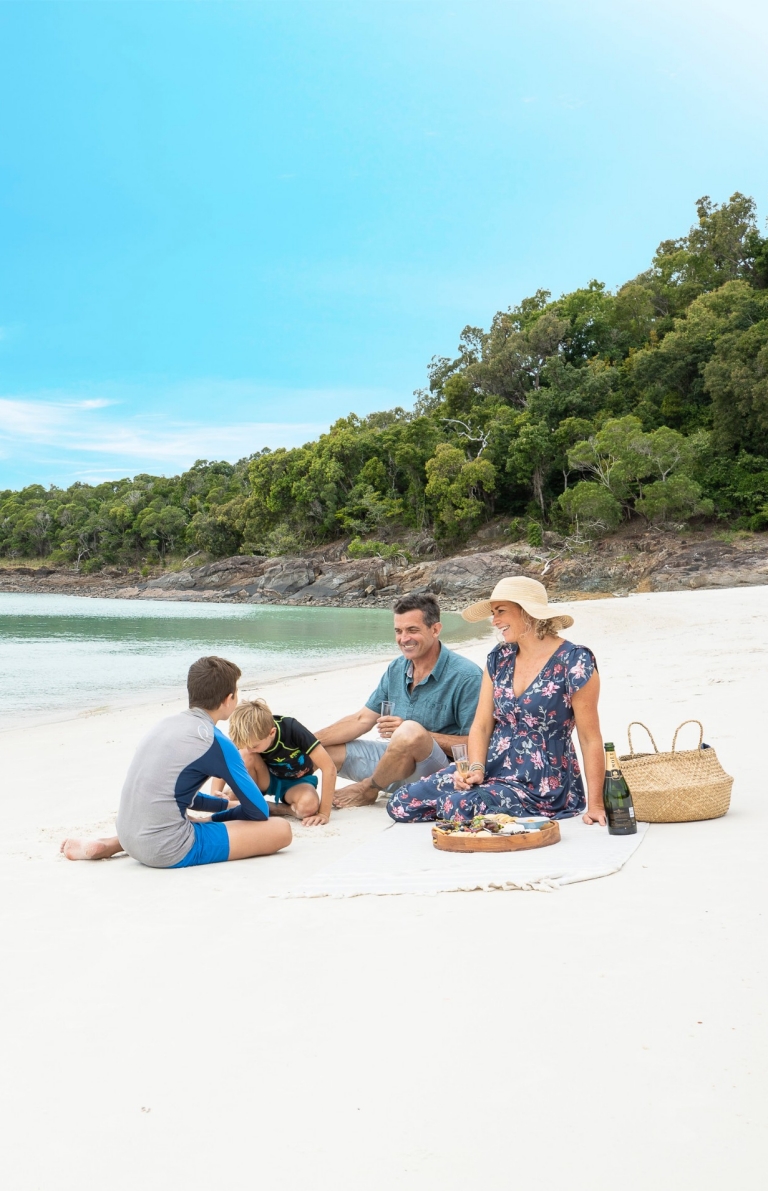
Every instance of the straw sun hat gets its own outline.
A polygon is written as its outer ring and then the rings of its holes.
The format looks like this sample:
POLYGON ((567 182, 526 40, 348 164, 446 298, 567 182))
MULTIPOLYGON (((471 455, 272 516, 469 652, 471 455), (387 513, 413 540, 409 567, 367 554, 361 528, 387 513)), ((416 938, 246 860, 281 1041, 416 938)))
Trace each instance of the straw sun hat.
POLYGON ((539 581, 525 577, 505 577, 498 582, 492 592, 490 598, 473 603, 461 612, 462 618, 473 623, 492 616, 492 602, 506 601, 518 604, 535 620, 555 619, 558 623, 558 628, 567 628, 574 624, 573 617, 560 612, 557 606, 549 605, 546 588, 539 581))

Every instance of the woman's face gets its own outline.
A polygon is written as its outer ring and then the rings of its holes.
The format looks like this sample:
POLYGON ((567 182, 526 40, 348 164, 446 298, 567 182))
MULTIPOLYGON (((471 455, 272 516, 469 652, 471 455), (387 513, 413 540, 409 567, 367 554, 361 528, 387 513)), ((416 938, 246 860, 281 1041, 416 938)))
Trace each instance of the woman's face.
POLYGON ((505 601, 493 601, 492 606, 492 625, 500 634, 505 642, 511 643, 519 641, 521 637, 530 631, 530 625, 524 616, 522 608, 516 603, 505 601))

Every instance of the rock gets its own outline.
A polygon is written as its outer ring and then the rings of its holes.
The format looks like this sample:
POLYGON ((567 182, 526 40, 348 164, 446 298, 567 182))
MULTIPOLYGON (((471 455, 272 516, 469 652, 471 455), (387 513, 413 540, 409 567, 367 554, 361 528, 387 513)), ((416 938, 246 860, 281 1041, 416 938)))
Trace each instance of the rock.
POLYGON ((491 552, 459 556, 443 560, 431 566, 427 588, 436 594, 453 595, 488 594, 497 581, 504 576, 523 574, 522 568, 512 560, 508 554, 500 552, 491 552))

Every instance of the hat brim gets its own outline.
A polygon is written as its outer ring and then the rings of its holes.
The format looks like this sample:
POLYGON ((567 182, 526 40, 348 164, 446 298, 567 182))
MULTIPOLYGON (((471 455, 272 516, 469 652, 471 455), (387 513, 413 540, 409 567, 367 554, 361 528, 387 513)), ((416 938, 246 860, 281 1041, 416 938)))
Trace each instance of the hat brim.
MULTIPOLYGON (((470 622, 478 622, 492 617, 492 606, 490 598, 472 604, 462 611, 461 615, 464 620, 470 622)), ((520 605, 534 619, 551 619, 557 621, 559 629, 571 627, 574 623, 574 618, 569 614, 561 613, 554 607, 547 607, 545 615, 541 615, 539 611, 534 612, 521 603, 520 605)))

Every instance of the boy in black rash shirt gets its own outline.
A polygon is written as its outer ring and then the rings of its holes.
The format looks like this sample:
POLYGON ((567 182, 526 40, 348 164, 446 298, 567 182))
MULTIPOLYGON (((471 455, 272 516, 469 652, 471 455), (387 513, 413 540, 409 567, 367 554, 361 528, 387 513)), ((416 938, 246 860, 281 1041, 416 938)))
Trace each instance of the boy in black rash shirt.
MULTIPOLYGON (((229 733, 231 741, 239 750, 246 769, 263 794, 273 796, 275 800, 274 812, 292 814, 301 819, 304 826, 326 825, 330 817, 337 773, 335 765, 326 751, 313 734, 297 720, 287 716, 274 716, 262 699, 239 704, 230 716, 229 733), (322 774, 322 798, 318 795, 316 769, 322 774)), ((212 822, 222 822, 249 818, 248 812, 240 805, 234 805, 213 815, 212 822)), ((225 785, 220 779, 215 779, 212 788, 214 794, 225 785)))

